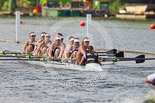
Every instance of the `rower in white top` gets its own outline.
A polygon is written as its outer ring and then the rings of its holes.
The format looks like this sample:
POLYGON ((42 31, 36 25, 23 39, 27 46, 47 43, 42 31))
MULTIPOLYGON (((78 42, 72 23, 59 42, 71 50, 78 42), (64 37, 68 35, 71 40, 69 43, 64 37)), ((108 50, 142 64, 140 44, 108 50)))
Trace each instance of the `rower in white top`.
POLYGON ((50 57, 61 58, 64 51, 64 46, 61 41, 61 36, 57 35, 56 36, 53 43, 50 45, 49 50, 48 56, 50 57))
POLYGON ((58 37, 59 35, 61 39, 61 43, 64 47, 64 50, 66 48, 66 44, 63 42, 64 38, 63 34, 62 33, 58 33, 58 37))
POLYGON ((35 44, 35 48, 33 52, 34 55, 39 55, 40 53, 39 52, 41 51, 38 51, 38 47, 43 41, 44 43, 46 32, 42 32, 40 36, 40 40, 38 40, 35 44))
POLYGON ((68 59, 71 55, 71 51, 72 53, 71 49, 69 53, 68 52, 69 48, 72 47, 73 43, 74 45, 74 38, 75 37, 71 36, 69 38, 69 43, 66 47, 63 55, 63 58, 65 58, 65 62, 68 62, 68 59))
POLYGON ((36 41, 35 40, 36 34, 33 32, 32 31, 29 35, 30 40, 27 40, 24 45, 23 52, 24 53, 29 52, 27 53, 32 53, 34 50, 35 45, 36 41), (26 51, 26 49, 27 49, 27 50, 26 51))
MULTIPOLYGON (((79 52, 80 44, 80 40, 77 36, 75 39, 74 37, 74 44, 73 45, 69 47, 68 52, 67 50, 66 55, 70 55, 69 54, 71 55, 69 56, 73 63, 77 62, 76 61, 76 57, 78 50, 79 52)), ((69 58, 64 58, 67 59, 69 58)))
POLYGON ((49 47, 52 43, 50 39, 50 36, 47 32, 45 35, 45 40, 41 42, 38 46, 37 50, 36 51, 37 54, 35 55, 44 55, 47 51, 48 53, 48 49, 49 47))

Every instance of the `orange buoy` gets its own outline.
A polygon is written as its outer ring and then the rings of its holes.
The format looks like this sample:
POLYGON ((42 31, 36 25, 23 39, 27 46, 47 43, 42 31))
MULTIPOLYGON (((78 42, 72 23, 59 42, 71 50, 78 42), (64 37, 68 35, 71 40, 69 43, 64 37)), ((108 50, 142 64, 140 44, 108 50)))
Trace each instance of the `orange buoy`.
POLYGON ((142 10, 141 9, 139 13, 141 14, 144 14, 144 11, 142 10))
POLYGON ((33 14, 37 14, 38 13, 37 9, 33 9, 33 14))

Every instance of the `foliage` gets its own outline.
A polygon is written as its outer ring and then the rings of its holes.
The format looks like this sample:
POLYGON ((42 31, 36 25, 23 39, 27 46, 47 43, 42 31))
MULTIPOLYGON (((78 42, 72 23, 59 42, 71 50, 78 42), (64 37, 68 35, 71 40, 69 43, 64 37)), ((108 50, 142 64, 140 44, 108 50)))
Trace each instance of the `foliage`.
POLYGON ((118 12, 120 10, 125 8, 123 4, 121 4, 123 3, 119 1, 121 0, 109 0, 109 8, 110 14, 114 14, 118 12))
POLYGON ((60 3, 61 1, 63 5, 64 5, 71 0, 59 0, 60 3))
POLYGON ((17 3, 18 7, 28 8, 30 6, 31 2, 32 1, 26 0, 17 0, 17 3))
MULTIPOLYGON (((3 11, 7 11, 9 7, 9 2, 10 1, 6 0, 2 2, 1 7, 2 12, 3 11)), ((3 0, 1 0, 1 1, 2 1, 3 0)))

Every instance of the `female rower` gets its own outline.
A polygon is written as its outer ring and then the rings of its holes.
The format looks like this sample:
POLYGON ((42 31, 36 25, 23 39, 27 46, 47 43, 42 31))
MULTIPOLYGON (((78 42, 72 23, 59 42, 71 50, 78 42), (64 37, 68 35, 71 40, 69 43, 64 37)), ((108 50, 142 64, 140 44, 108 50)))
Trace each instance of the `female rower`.
POLYGON ((152 74, 146 77, 144 81, 147 83, 151 84, 155 86, 155 73, 153 74, 152 74))
POLYGON ((74 38, 75 37, 71 36, 69 38, 69 45, 66 46, 63 56, 63 59, 64 57, 66 62, 67 62, 69 57, 71 56, 71 51, 72 53, 71 49, 69 53, 68 54, 68 49, 71 48, 74 43, 74 38))
POLYGON ((64 46, 64 48, 66 48, 66 44, 63 42, 64 38, 63 34, 62 33, 58 33, 58 34, 61 38, 61 42, 64 46))
POLYGON ((36 51, 37 54, 35 55, 44 55, 48 50, 50 44, 52 43, 50 39, 50 35, 49 34, 45 34, 45 40, 41 42, 38 46, 37 50, 36 51))
POLYGON ((81 45, 78 52, 77 53, 76 57, 77 61, 77 63, 78 65, 81 61, 83 55, 86 59, 86 55, 89 44, 89 38, 88 37, 84 37, 82 41, 81 45))
POLYGON ((78 50, 79 52, 80 44, 80 39, 78 38, 74 38, 74 44, 70 47, 66 53, 68 56, 70 54, 71 56, 70 57, 74 64, 76 61, 76 57, 78 50), (70 51, 71 51, 72 52, 70 52, 70 51))
POLYGON ((86 59, 83 55, 82 59, 79 64, 81 65, 91 63, 97 63, 101 65, 101 63, 97 53, 95 53, 93 46, 89 46, 88 49, 88 53, 86 53, 86 59))
POLYGON ((36 41, 35 40, 36 34, 33 32, 32 31, 29 35, 30 40, 26 41, 24 45, 23 52, 24 53, 26 53, 26 50, 27 48, 27 52, 30 53, 34 51, 35 43, 36 41))
POLYGON ((54 40, 54 43, 51 44, 49 48, 49 54, 48 52, 49 56, 48 54, 49 57, 61 58, 64 51, 64 47, 61 42, 61 36, 57 35, 56 36, 54 40))
POLYGON ((35 44, 35 48, 33 54, 38 55, 39 55, 37 50, 39 45, 43 42, 45 38, 46 32, 42 32, 40 36, 40 40, 38 40, 35 44))

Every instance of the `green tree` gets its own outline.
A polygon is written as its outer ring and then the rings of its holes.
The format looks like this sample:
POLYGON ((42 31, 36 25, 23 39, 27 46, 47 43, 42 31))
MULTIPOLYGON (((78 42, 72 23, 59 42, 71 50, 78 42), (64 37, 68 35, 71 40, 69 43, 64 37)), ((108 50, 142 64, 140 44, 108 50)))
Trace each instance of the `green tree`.
POLYGON ((3 2, 2 1, 2 5, 1 10, 3 11, 7 11, 9 7, 9 2, 10 1, 6 0, 3 2))
POLYGON ((67 2, 70 2, 70 0, 59 0, 60 3, 61 1, 64 6, 67 2))

